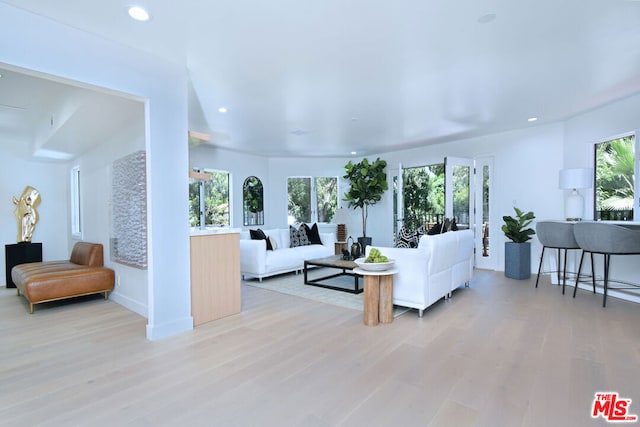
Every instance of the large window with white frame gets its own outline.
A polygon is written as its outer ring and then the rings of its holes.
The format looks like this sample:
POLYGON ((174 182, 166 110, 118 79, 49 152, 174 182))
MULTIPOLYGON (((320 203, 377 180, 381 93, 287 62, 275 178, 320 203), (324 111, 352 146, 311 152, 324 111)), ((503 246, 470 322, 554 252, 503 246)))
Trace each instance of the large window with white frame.
POLYGON ((207 169, 200 169, 196 168, 194 171, 208 175, 207 179, 191 179, 189 186, 189 219, 191 227, 224 226, 231 226, 231 209, 230 191, 231 181, 231 176, 229 172, 221 170, 207 169))
POLYGON ((333 219, 337 206, 337 177, 289 177, 287 181, 288 201, 288 224, 300 223, 302 222, 309 223, 313 222, 328 223, 333 219))
POLYGON ((638 187, 636 170, 638 166, 636 159, 638 151, 636 145, 638 144, 635 132, 595 144, 594 151, 595 166, 594 205, 594 220, 633 221, 637 203, 636 195, 638 187))
POLYGON ((70 176, 71 214, 71 234, 74 239, 82 239, 81 201, 81 195, 80 166, 73 166, 70 172, 70 176))

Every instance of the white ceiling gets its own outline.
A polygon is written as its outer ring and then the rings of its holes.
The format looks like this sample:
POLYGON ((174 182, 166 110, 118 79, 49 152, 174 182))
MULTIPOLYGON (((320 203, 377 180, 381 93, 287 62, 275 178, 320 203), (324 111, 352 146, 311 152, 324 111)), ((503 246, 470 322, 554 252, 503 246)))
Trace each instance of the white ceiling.
MULTIPOLYGON (((130 1, 67 0, 58 3, 47 0, 7 0, 3 1, 69 25, 187 65, 191 78, 190 129, 213 134, 212 143, 225 148, 268 155, 348 156, 352 150, 364 155, 557 121, 640 91, 640 0, 399 0, 383 2, 374 0, 272 1, 139 0, 153 16, 149 23, 131 21, 125 10, 130 1), (225 115, 217 111, 223 106, 229 110, 225 115), (539 117, 538 122, 528 123, 529 117, 539 117)), ((0 91, 0 103, 7 103, 0 91)))

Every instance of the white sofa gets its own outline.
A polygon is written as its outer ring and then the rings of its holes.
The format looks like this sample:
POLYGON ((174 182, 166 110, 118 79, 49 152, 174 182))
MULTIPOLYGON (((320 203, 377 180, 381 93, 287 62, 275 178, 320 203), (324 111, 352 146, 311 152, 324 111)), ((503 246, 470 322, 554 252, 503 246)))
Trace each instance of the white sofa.
MULTIPOLYGON (((450 296, 451 292, 463 284, 468 286, 473 273, 473 259, 474 237, 470 229, 434 235, 425 235, 421 237, 417 248, 397 248, 373 246, 378 248, 382 254, 395 261, 395 266, 399 272, 393 276, 393 304, 418 309, 421 318, 423 310, 439 300, 450 296)), ((370 253, 371 247, 367 247, 366 254, 370 253)))
POLYGON ((335 233, 318 233, 323 245, 315 244, 291 248, 289 229, 267 229, 263 230, 266 236, 274 238, 276 249, 267 251, 266 240, 252 240, 249 231, 240 232, 240 267, 243 278, 249 277, 257 277, 261 282, 264 277, 295 271, 297 272, 303 269, 305 260, 330 256, 335 254, 335 233))

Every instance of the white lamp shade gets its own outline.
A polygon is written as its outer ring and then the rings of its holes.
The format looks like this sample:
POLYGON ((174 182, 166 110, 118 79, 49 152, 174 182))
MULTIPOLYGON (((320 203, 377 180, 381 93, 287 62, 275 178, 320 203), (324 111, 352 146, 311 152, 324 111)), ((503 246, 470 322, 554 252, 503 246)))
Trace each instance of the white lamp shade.
POLYGON ((566 169, 560 170, 559 177, 559 189, 576 189, 591 188, 593 181, 593 170, 589 168, 575 168, 573 169, 566 169))
POLYGON ((347 224, 349 220, 349 215, 345 208, 344 207, 340 207, 338 208, 337 208, 331 222, 337 224, 347 224))

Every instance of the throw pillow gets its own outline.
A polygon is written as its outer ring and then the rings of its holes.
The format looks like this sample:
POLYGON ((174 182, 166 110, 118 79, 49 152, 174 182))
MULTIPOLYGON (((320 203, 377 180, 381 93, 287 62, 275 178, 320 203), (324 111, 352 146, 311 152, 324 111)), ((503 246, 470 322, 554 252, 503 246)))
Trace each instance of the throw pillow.
POLYGON ((268 240, 270 243, 273 250, 276 250, 277 248, 277 246, 275 238, 272 236, 268 236, 268 240))
POLYGON ((289 227, 290 235, 290 247, 306 246, 310 244, 304 225, 301 225, 297 230, 294 226, 290 225, 289 227))
POLYGON ((444 231, 442 231, 443 227, 441 223, 437 222, 436 224, 429 229, 427 233, 429 235, 433 235, 440 234, 444 231))
POLYGON ((312 227, 310 227, 306 224, 303 223, 302 225, 305 229, 310 244, 322 244, 322 242, 320 238, 317 223, 314 223, 312 227))
POLYGON ((399 248, 410 248, 414 247, 415 236, 415 232, 411 232, 403 225, 398 233, 398 238, 395 246, 399 248))
POLYGON ((251 239, 256 240, 265 240, 266 242, 266 246, 267 250, 273 250, 272 244, 265 234, 261 229, 256 229, 258 230, 249 230, 251 239))

